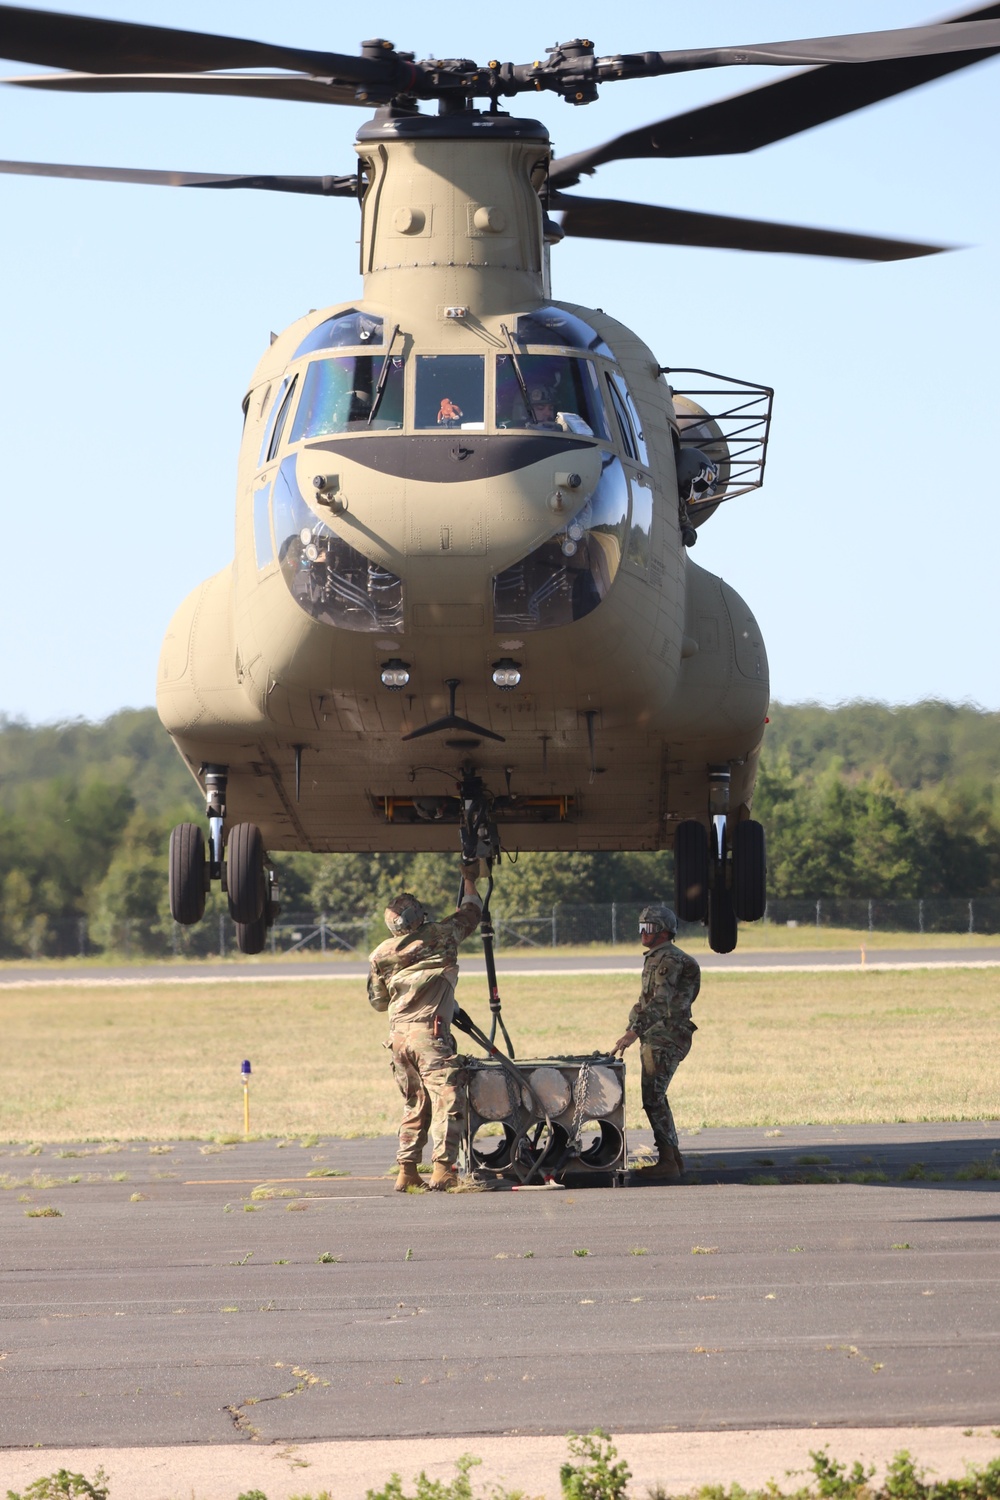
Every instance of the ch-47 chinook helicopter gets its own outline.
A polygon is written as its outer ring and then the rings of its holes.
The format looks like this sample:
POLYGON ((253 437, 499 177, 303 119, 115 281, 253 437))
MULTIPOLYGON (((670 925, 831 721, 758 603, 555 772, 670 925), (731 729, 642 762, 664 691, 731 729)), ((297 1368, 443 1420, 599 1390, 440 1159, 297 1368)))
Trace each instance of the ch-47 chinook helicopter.
POLYGON ((699 529, 723 503, 762 482, 772 392, 706 371, 664 367, 639 337, 600 310, 557 302, 550 289, 549 248, 569 236, 884 260, 929 254, 943 247, 585 197, 568 191, 606 162, 750 152, 1000 52, 1000 3, 930 26, 796 42, 599 56, 590 40, 566 42, 531 64, 416 59, 377 39, 357 57, 0 4, 0 56, 75 71, 3 80, 23 87, 90 92, 159 91, 375 106, 356 138, 357 170, 339 177, 242 176, 3 162, 5 172, 220 189, 248 188, 359 200, 363 295, 308 314, 271 342, 249 384, 239 467, 235 562, 193 591, 170 623, 159 666, 158 713, 206 795, 209 833, 184 823, 170 839, 171 906, 177 921, 197 922, 212 878, 224 881, 243 952, 260 951, 277 906, 267 850, 447 850, 494 859, 510 826, 521 849, 675 849, 678 915, 706 923, 713 950, 732 951, 739 921, 761 918, 765 901, 765 838, 750 809, 768 702, 767 664, 759 627, 740 596, 688 556, 699 529), (499 108, 523 91, 588 104, 603 84, 713 66, 807 64, 772 84, 650 124, 576 155, 553 159, 545 126, 499 108))

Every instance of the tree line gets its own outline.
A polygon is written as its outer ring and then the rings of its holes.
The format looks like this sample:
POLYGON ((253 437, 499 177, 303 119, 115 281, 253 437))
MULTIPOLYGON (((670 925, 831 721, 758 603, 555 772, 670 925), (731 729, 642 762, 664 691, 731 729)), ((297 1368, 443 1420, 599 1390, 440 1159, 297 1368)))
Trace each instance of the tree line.
MULTIPOLYGON (((930 701, 903 708, 860 702, 838 707, 773 705, 753 810, 768 832, 769 892, 774 898, 1000 896, 1000 799, 996 771, 1000 714, 930 701)), ((204 815, 197 789, 152 710, 126 710, 101 722, 36 727, 0 718, 0 957, 50 951, 52 932, 85 919, 92 944, 111 946, 122 922, 137 921, 167 933, 166 844, 172 824, 204 815)), ((457 855, 276 855, 284 910, 362 918, 380 907, 389 893, 404 886, 417 890, 432 908, 448 909, 459 888, 457 855)), ((662 853, 525 853, 500 871, 494 905, 500 914, 548 912, 555 906, 644 901, 672 890, 672 855, 662 853)))

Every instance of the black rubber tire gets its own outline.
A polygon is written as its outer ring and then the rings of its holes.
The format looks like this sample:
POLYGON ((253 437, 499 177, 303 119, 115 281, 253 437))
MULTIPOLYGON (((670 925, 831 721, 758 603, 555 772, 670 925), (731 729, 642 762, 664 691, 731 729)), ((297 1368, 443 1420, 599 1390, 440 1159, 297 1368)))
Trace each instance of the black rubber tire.
POLYGON ((229 833, 227 843, 227 884, 230 915, 237 924, 252 925, 264 916, 267 893, 263 840, 258 827, 250 823, 235 824, 229 833))
POLYGON ((675 910, 679 919, 688 922, 704 922, 708 911, 709 873, 708 835, 703 825, 695 820, 685 820, 678 825, 675 836, 674 851, 675 879, 675 910))
POLYGON ((259 954, 265 947, 269 925, 266 912, 255 921, 251 923, 236 922, 237 947, 242 954, 259 954))
POLYGON ((737 823, 733 833, 732 856, 733 887, 732 892, 734 912, 740 921, 757 921, 763 917, 766 905, 766 846, 763 825, 753 820, 737 823))
POLYGON ((708 911, 709 944, 712 951, 722 954, 734 951, 737 945, 737 922, 730 893, 721 883, 712 886, 709 896, 708 911))
POLYGON ((205 839, 201 828, 197 824, 183 823, 172 828, 169 845, 169 905, 173 920, 184 925, 193 925, 203 917, 206 900, 206 877, 205 839))

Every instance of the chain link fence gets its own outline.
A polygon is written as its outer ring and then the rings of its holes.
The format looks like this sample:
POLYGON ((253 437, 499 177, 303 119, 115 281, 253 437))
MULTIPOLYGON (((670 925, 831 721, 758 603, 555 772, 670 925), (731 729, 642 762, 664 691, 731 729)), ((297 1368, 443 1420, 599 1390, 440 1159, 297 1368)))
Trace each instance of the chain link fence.
MULTIPOLYGON (((135 919, 97 926, 82 918, 34 920, 29 930, 0 950, 0 958, 38 959, 102 956, 127 959, 232 957, 237 951, 235 926, 224 909, 209 913, 194 927, 181 927, 166 916, 155 920, 135 919)), ((908 934, 960 933, 1000 935, 1000 897, 907 899, 827 898, 770 901, 762 925, 908 934)), ((592 905, 557 904, 546 911, 524 914, 497 909, 493 914, 498 949, 525 951, 569 945, 635 943, 641 902, 592 905)), ((274 954, 365 954, 387 935, 380 912, 361 917, 318 914, 283 914, 268 935, 267 950, 274 954)), ((680 938, 705 934, 702 924, 680 923, 680 938)))

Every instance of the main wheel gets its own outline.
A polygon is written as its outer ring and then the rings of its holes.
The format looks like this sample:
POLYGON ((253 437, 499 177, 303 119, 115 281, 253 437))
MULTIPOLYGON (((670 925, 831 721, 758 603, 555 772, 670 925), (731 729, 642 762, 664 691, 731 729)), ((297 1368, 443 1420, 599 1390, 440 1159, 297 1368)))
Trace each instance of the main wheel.
POLYGON ((200 826, 190 823, 183 823, 172 828, 169 845, 169 904, 172 917, 180 924, 191 925, 199 921, 204 913, 206 898, 206 868, 204 836, 200 826))
POLYGON ((236 922, 237 947, 242 954, 258 954, 264 950, 269 925, 266 912, 253 922, 249 923, 236 922))
POLYGON ((709 872, 708 835, 703 825, 695 820, 685 820, 679 824, 676 831, 674 847, 675 879, 675 907, 678 918, 690 922, 704 922, 708 906, 709 872))
POLYGON ((730 893, 721 882, 713 885, 709 894, 708 907, 708 931, 710 948, 717 953, 728 953, 733 951, 737 944, 737 922, 730 893))
POLYGON ((733 885, 732 894, 735 913, 739 921, 756 921, 763 917, 766 905, 766 854, 764 828, 759 822, 748 820, 736 825, 733 834, 732 857, 733 885))
POLYGON ((230 916, 238 924, 254 924, 264 916, 267 888, 262 837, 256 824, 244 823, 235 825, 229 833, 227 844, 227 881, 230 916))

